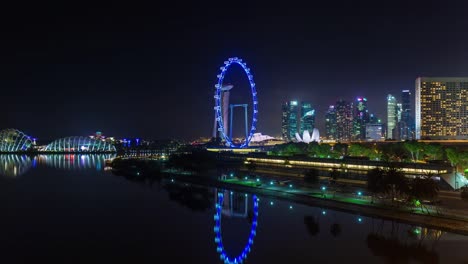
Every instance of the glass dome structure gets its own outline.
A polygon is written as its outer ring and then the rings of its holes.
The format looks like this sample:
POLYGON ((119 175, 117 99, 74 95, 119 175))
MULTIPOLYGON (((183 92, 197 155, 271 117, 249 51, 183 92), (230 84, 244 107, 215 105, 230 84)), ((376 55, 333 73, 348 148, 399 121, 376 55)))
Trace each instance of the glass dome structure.
POLYGON ((73 137, 68 137, 59 139, 52 142, 45 147, 42 151, 49 152, 67 152, 71 153, 78 152, 115 152, 116 150, 115 146, 111 143, 97 139, 87 137, 79 136, 75 136, 73 137))
POLYGON ((0 152, 20 152, 27 151, 33 144, 31 137, 16 129, 5 129, 0 131, 0 152))

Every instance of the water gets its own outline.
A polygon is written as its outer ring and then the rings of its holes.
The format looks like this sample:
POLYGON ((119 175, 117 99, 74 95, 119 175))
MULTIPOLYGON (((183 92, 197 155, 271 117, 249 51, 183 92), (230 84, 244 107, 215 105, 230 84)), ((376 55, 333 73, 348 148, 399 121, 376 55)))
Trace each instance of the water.
POLYGON ((245 251, 245 263, 396 263, 465 263, 468 259, 468 237, 456 234, 330 210, 325 208, 317 208, 268 197, 258 196, 258 207, 254 207, 254 195, 189 185, 181 182, 161 181, 130 181, 105 169, 104 159, 112 156, 94 155, 57 155, 30 157, 26 156, 4 155, 0 157, 0 234, 1 263, 209 263, 224 263, 219 258, 223 251, 232 260, 245 251), (215 232, 217 209, 215 203, 220 204, 219 211, 221 233, 215 232), (224 249, 218 252, 215 240, 218 233, 224 249), (253 243, 247 251, 250 235, 253 243))

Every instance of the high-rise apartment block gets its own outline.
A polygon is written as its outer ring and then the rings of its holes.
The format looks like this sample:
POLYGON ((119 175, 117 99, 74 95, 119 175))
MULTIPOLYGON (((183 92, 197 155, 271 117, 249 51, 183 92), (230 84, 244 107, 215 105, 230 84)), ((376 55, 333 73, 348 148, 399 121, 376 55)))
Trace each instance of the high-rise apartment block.
POLYGON ((415 102, 416 139, 468 139, 468 77, 420 77, 416 79, 415 102))

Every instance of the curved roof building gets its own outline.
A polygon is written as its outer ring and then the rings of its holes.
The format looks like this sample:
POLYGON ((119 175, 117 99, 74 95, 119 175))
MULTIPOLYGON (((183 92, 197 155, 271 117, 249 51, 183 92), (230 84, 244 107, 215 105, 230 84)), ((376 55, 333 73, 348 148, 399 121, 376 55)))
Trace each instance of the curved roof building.
POLYGON ((59 139, 52 142, 45 147, 42 151, 51 152, 111 152, 115 152, 116 150, 115 146, 111 143, 103 141, 98 139, 93 139, 88 137, 78 136, 73 137, 68 137, 59 139))
POLYGON ((20 152, 28 150, 33 144, 31 137, 16 129, 5 129, 0 131, 0 152, 20 152))

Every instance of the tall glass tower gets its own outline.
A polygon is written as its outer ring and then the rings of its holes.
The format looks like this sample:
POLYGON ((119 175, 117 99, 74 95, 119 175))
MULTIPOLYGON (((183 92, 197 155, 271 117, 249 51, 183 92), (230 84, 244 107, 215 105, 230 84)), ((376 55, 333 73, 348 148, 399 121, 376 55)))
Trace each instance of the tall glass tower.
POLYGON ((411 112, 411 94, 410 90, 403 90, 401 96, 401 112, 400 131, 400 136, 402 140, 407 140, 414 139, 414 123, 411 112))
POLYGON ((290 141, 295 138, 295 135, 298 131, 298 102, 296 101, 287 101, 289 102, 285 102, 282 106, 282 136, 284 140, 286 140, 290 141))
POLYGON ((365 139, 366 127, 366 123, 367 125, 370 121, 370 117, 367 105, 367 98, 362 97, 358 97, 356 100, 355 105, 353 111, 353 139, 358 140, 363 140, 365 139))
POLYGON ((387 139, 393 139, 394 137, 393 131, 395 128, 397 124, 397 102, 394 96, 390 94, 387 97, 387 139))
POLYGON ((336 110, 334 105, 330 105, 326 113, 325 119, 326 123, 325 125, 326 133, 327 138, 332 140, 337 138, 337 129, 336 114, 336 110))
POLYGON ((335 106, 336 112, 336 139, 340 141, 350 141, 352 137, 353 121, 352 109, 352 105, 348 102, 343 100, 338 100, 335 106))
POLYGON ((307 102, 301 102, 301 112, 300 129, 300 133, 298 134, 302 135, 305 130, 309 130, 309 133, 312 133, 314 128, 315 128, 315 109, 313 109, 311 103, 307 102))

